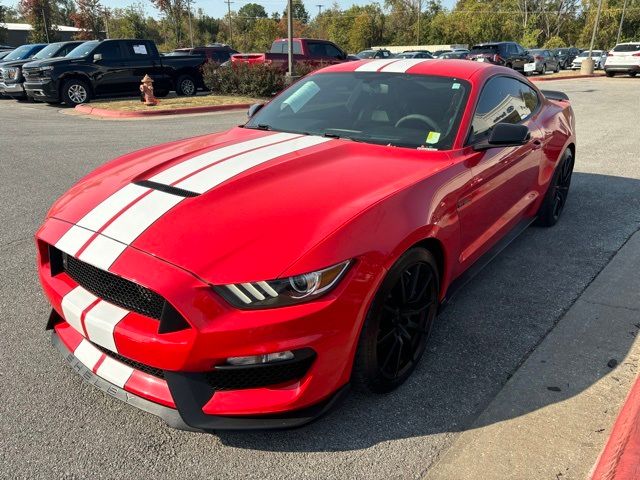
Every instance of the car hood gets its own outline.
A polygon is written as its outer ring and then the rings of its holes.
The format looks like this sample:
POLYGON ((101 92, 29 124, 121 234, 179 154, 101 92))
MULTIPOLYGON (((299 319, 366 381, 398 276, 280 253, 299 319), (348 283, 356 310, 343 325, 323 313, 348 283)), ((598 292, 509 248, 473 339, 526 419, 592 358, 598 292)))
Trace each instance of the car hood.
POLYGON ((91 229, 185 269, 210 283, 219 284, 275 279, 313 247, 362 212, 396 192, 451 164, 449 154, 443 152, 373 145, 338 139, 267 132, 236 128, 222 134, 204 136, 154 147, 127 155, 105 165, 79 182, 57 201, 49 212, 49 216, 91 229), (101 221, 93 224, 86 220, 103 207, 96 208, 124 187, 132 189, 131 182, 154 187, 143 191, 148 198, 138 201, 138 214, 124 221, 132 204, 99 214, 101 221), (169 182, 187 191, 163 192, 169 182), (233 156, 237 152, 248 148, 248 152, 233 156))
POLYGON ((80 63, 84 60, 82 59, 74 59, 63 57, 54 57, 52 58, 29 61, 28 65, 24 65, 30 68, 48 66, 55 66, 59 64, 80 63))
POLYGON ((0 62, 0 67, 2 68, 17 67, 22 67, 22 66, 30 61, 29 59, 25 60, 17 60, 4 62, 0 62))

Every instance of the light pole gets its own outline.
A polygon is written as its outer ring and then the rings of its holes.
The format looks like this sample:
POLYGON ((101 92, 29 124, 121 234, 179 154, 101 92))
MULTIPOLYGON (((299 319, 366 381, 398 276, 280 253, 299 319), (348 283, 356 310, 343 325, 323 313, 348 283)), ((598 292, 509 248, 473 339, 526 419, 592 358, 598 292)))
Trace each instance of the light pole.
POLYGON ((290 81, 292 81, 294 76, 293 55, 293 0, 287 0, 287 18, 288 40, 288 76, 290 81))
POLYGON ((418 12, 417 27, 417 31, 416 46, 420 45, 421 24, 421 16, 422 4, 422 0, 418 0, 418 12))
POLYGON ((46 16, 45 9, 45 4, 43 1, 42 6, 42 15, 44 24, 46 39, 47 39, 47 43, 50 43, 50 41, 48 29, 46 16))
POLYGON ((620 43, 622 29, 624 18, 627 2, 627 0, 624 0, 619 27, 618 31, 617 36, 616 44, 620 43))
POLYGON ((594 61, 592 58, 592 54, 595 41, 596 33, 598 29, 599 24, 599 20, 602 6, 602 0, 599 0, 597 12, 595 22, 593 28, 591 40, 589 49, 589 53, 588 58, 584 59, 581 64, 581 74, 593 74, 594 68, 594 61))
POLYGON ((321 11, 323 6, 322 4, 317 4, 316 6, 318 9, 318 16, 322 15, 321 14, 321 11))
POLYGON ((232 46, 233 42, 232 24, 231 11, 231 4, 235 2, 229 0, 225 0, 225 4, 226 2, 228 6, 229 29, 229 42, 232 46))
POLYGON ((193 34, 192 27, 192 18, 190 6, 190 0, 187 0, 188 16, 188 23, 189 27, 190 37, 191 48, 194 48, 193 34))

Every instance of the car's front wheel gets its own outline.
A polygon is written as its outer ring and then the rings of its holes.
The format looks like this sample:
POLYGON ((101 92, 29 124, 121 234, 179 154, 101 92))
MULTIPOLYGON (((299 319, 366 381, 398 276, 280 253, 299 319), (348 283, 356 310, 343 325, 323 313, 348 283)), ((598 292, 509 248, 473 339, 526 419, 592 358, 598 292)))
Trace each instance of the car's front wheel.
POLYGON ((89 102, 90 100, 90 91, 88 86, 84 81, 76 79, 72 79, 65 82, 62 88, 62 97, 65 104, 72 107, 89 102))
POLYGON ((176 86, 176 94, 180 96, 193 96, 197 94, 197 90, 196 83, 193 77, 189 75, 182 75, 177 79, 176 86))
POLYGON ((542 226, 549 227, 555 225, 558 221, 565 206, 568 196, 574 165, 574 159, 571 151, 567 149, 564 154, 557 167, 546 194, 538 212, 537 224, 542 226))
POLYGON ((437 264, 433 255, 425 248, 412 248, 402 255, 387 274, 373 301, 362 329, 353 368, 352 381, 355 387, 378 393, 388 392, 401 385, 412 373, 424 352, 438 308, 439 276, 437 264))
POLYGON ((606 76, 609 77, 613 77, 615 76, 615 72, 611 71, 605 71, 606 76))

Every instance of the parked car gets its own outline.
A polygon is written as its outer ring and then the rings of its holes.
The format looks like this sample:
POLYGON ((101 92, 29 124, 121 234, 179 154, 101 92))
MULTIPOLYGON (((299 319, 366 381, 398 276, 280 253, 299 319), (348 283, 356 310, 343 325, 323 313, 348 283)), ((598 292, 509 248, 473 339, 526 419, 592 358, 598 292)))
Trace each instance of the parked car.
POLYGON ((633 78, 640 72, 640 41, 636 42, 629 42, 617 44, 608 54, 606 58, 604 68, 607 76, 612 77, 618 73, 626 73, 633 78))
POLYGON ((431 52, 432 56, 435 58, 436 58, 443 54, 452 52, 454 50, 448 49, 441 49, 433 52, 431 52))
POLYGON ((544 75, 548 71, 559 72, 560 68, 560 61, 551 50, 545 49, 533 49, 529 50, 529 54, 533 56, 534 61, 535 65, 535 71, 540 74, 544 75))
POLYGON ((390 58, 394 56, 389 50, 383 49, 369 49, 358 52, 355 56, 359 59, 371 59, 390 58))
MULTIPOLYGON (((603 69, 605 64, 606 56, 606 52, 601 50, 593 50, 591 58, 593 59, 594 63, 594 70, 603 69)), ((571 65, 571 70, 580 70, 581 66, 583 60, 589 57, 589 51, 585 50, 578 55, 573 61, 571 65)))
POLYGON ((29 58, 8 62, 0 66, 0 92, 15 99, 23 99, 27 98, 26 92, 24 88, 24 77, 22 70, 24 65, 33 61, 46 60, 51 58, 62 57, 66 55, 77 46, 83 43, 82 41, 71 41, 69 42, 61 42, 51 43, 29 58))
POLYGON ((0 62, 2 62, 4 58, 12 52, 12 50, 3 50, 5 51, 0 51, 0 62))
POLYGON ((582 51, 575 47, 569 47, 567 48, 558 48, 551 50, 555 54, 559 61, 561 69, 569 69, 573 61, 582 51))
POLYGON ((435 58, 427 51, 406 51, 395 55, 394 58, 419 58, 428 59, 435 58))
MULTIPOLYGON (((265 105, 252 107, 249 122, 226 132, 182 140, 132 153, 106 164, 76 184, 54 204, 36 235, 38 275, 52 308, 48 324, 53 343, 81 377, 115 397, 161 417, 174 427, 199 430, 296 427, 316 419, 345 394, 349 385, 376 393, 390 392, 408 379, 425 353, 437 312, 466 280, 532 222, 548 227, 558 223, 569 194, 576 145, 574 114, 565 94, 543 91, 512 70, 486 63, 379 59, 334 65, 306 76, 265 105)), ((379 400, 397 403, 397 397, 379 400)))
POLYGON ((504 66, 526 74, 533 72, 535 69, 533 58, 521 45, 516 42, 493 42, 474 45, 469 51, 468 59, 478 61, 491 63, 504 66))
POLYGON ((437 58, 442 59, 467 59, 469 55, 469 53, 465 51, 452 51, 450 52, 444 53, 438 56, 437 58))
POLYGON ((9 52, 0 62, 0 96, 10 96, 15 93, 16 94, 23 93, 21 86, 15 83, 20 77, 20 67, 38 52, 48 45, 44 44, 29 44, 23 45, 9 52))
POLYGON ((15 47, 13 47, 6 45, 1 45, 0 43, 0 52, 9 51, 11 51, 15 49, 15 47))
MULTIPOLYGON (((293 51, 293 60, 297 63, 299 62, 313 64, 331 64, 349 61, 347 54, 332 42, 325 40, 302 38, 294 38, 292 47, 293 51)), ((253 64, 266 63, 286 68, 288 64, 288 39, 277 39, 272 44, 270 51, 266 53, 245 53, 235 54, 231 56, 231 60, 232 64, 238 64, 243 63, 252 65, 253 64)))
POLYGON ((22 67, 25 78, 24 88, 30 97, 51 103, 64 103, 71 106, 89 102, 93 98, 102 96, 125 95, 139 95, 140 80, 147 74, 153 78, 155 95, 161 97, 167 95, 169 91, 175 90, 178 95, 196 95, 198 88, 204 87, 200 69, 205 61, 204 57, 188 55, 167 57, 159 55, 155 43, 148 40, 96 40, 83 43, 71 51, 66 57, 32 62, 22 67))
POLYGON ((220 64, 230 61, 231 55, 239 53, 239 52, 233 49, 228 45, 224 44, 215 44, 213 45, 196 47, 192 48, 179 48, 168 54, 166 54, 167 56, 186 55, 200 55, 205 56, 208 61, 214 62, 220 64))

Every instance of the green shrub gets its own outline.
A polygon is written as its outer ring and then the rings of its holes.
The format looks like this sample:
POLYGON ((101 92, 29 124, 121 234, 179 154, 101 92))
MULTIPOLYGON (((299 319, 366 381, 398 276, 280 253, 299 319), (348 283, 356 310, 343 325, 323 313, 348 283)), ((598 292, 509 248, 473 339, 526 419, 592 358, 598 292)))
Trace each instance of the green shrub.
MULTIPOLYGON (((273 96, 282 90, 286 85, 286 71, 280 66, 274 66, 270 64, 255 64, 251 65, 242 63, 221 67, 216 63, 208 62, 202 68, 204 83, 213 94, 226 95, 236 95, 265 98, 273 96)), ((326 65, 313 65, 299 62, 295 67, 296 76, 303 76, 326 65)))

